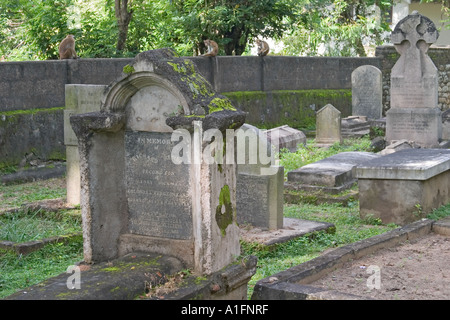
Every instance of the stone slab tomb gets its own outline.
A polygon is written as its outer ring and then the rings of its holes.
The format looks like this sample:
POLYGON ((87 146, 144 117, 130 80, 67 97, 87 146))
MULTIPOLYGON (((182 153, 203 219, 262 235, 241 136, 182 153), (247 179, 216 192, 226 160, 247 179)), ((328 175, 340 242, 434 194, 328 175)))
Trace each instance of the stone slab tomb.
POLYGON ((304 145, 306 144, 306 135, 302 131, 292 128, 287 125, 284 125, 279 127, 274 128, 263 131, 263 134, 267 136, 267 138, 272 145, 274 145, 277 150, 280 150, 284 148, 288 149, 291 152, 296 152, 299 144, 304 145), (270 138, 273 136, 276 138, 274 139, 270 138))
POLYGON ((343 152, 304 166, 298 169, 288 172, 286 187, 295 190, 315 191, 319 190, 330 193, 336 194, 350 188, 356 181, 355 171, 357 166, 367 161, 381 157, 379 155, 368 152, 343 152))
POLYGON ((433 22, 428 18, 414 11, 398 23, 392 33, 391 39, 400 57, 391 70, 391 109, 386 112, 386 140, 390 142, 405 139, 413 141, 422 147, 433 148, 438 148, 442 133, 441 111, 438 107, 438 70, 427 53, 429 48, 437 39, 439 34, 433 22))
POLYGON ((372 216, 380 219, 384 223, 394 223, 403 225, 422 218, 432 210, 450 202, 450 150, 425 148, 421 149, 411 148, 397 151, 388 155, 377 158, 360 165, 356 168, 356 175, 358 179, 360 207, 360 217, 372 216))
POLYGON ((352 116, 341 119, 341 134, 343 138, 350 138, 354 137, 359 138, 370 133, 370 127, 371 125, 366 116, 352 116))
MULTIPOLYGON (((224 148, 213 148, 213 142, 219 144, 227 129, 237 129, 245 122, 245 113, 236 110, 227 98, 214 92, 209 84, 198 72, 193 62, 179 57, 170 48, 144 52, 136 56, 129 73, 109 85, 103 97, 100 111, 70 116, 70 122, 78 139, 81 181, 81 208, 83 221, 84 261, 93 263, 107 261, 136 251, 156 253, 175 256, 197 273, 212 274, 232 262, 240 254, 239 241, 239 229, 236 222, 236 176, 237 168, 233 153, 229 158, 220 152, 224 148), (215 161, 204 161, 203 152, 207 146, 209 157, 215 161), (214 132, 208 138, 206 132, 214 132)), ((227 145, 227 149, 233 150, 234 139, 227 145)))

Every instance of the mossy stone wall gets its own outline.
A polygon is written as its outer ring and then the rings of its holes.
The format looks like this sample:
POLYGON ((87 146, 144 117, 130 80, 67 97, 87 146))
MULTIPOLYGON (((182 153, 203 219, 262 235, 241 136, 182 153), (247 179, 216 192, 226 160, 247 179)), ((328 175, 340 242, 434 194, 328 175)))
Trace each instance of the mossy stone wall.
POLYGON ((224 93, 235 105, 238 108, 247 112, 246 122, 261 128, 271 128, 284 125, 299 129, 315 129, 316 117, 315 113, 327 104, 331 104, 337 108, 342 113, 342 117, 350 116, 352 112, 351 107, 351 89, 331 90, 322 89, 324 90, 289 90, 267 91, 252 91, 232 92, 224 93))

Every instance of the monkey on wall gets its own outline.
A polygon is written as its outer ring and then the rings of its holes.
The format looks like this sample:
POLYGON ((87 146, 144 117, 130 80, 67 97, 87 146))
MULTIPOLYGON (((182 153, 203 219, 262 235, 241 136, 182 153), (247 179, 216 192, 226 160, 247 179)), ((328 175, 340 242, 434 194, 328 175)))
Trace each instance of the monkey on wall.
POLYGON ((207 51, 206 53, 201 56, 208 56, 213 57, 217 55, 219 50, 218 45, 215 41, 208 39, 203 41, 206 47, 207 51))
POLYGON ((59 56, 60 60, 65 59, 77 59, 78 57, 75 50, 75 40, 73 35, 67 35, 67 37, 61 41, 60 45, 59 46, 59 56))
POLYGON ((270 49, 268 43, 264 41, 259 39, 256 40, 257 48, 257 52, 258 56, 265 56, 269 53, 270 49))

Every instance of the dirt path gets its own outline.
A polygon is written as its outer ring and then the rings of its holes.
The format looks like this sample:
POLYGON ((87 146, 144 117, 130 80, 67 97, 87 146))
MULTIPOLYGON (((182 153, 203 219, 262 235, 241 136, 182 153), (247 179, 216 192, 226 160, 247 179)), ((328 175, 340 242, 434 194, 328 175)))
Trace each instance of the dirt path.
POLYGON ((372 255, 348 263, 342 268, 311 284, 315 286, 382 300, 425 300, 429 299, 438 300, 450 300, 450 237, 431 233, 411 243, 407 242, 394 248, 384 249, 372 255))

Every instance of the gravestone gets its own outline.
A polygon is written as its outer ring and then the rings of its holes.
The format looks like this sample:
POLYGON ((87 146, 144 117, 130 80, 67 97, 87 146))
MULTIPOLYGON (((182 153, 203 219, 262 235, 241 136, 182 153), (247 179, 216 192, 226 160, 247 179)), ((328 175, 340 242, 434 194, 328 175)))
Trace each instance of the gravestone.
POLYGON ((351 76, 352 86, 352 116, 366 116, 369 120, 374 119, 378 119, 382 117, 382 72, 377 67, 369 65, 364 65, 357 68, 353 71, 351 76))
POLYGON ((65 86, 65 99, 64 122, 64 141, 66 148, 66 181, 67 203, 75 205, 80 204, 80 170, 79 163, 78 142, 77 138, 70 125, 70 116, 90 112, 99 111, 101 107, 101 101, 106 85, 89 85, 69 84, 65 86))
POLYGON ((289 188, 298 190, 313 191, 320 190, 329 193, 336 194, 352 187, 357 182, 355 172, 357 166, 367 161, 380 157, 380 155, 368 152, 342 152, 337 154, 310 164, 308 164, 298 169, 290 171, 287 176, 289 188))
POLYGON ((292 128, 287 125, 284 125, 276 128, 269 129, 263 132, 267 137, 270 143, 275 146, 279 150, 285 148, 292 152, 296 152, 299 144, 304 145, 306 144, 306 135, 302 131, 292 128), (272 135, 277 139, 272 139, 272 135))
MULTIPOLYGON (((281 229, 283 226, 283 199, 284 167, 278 166, 274 160, 274 155, 276 147, 272 151, 272 145, 265 133, 253 126, 244 123, 237 134, 238 138, 237 148, 238 158, 240 154, 245 154, 245 161, 238 161, 237 189, 236 196, 237 220, 240 225, 249 225, 270 230, 281 229), (243 139, 247 139, 248 136, 248 143, 242 143, 243 139), (265 155, 260 157, 260 152, 265 155), (241 140, 239 135, 242 135, 241 140)), ((276 131, 272 137, 275 142, 277 133, 276 131)), ((280 145, 276 142, 275 146, 280 145)))
POLYGON ((329 146, 337 142, 342 143, 341 128, 341 112, 329 103, 317 112, 316 117, 316 139, 315 143, 319 146, 329 146))
POLYGON ((441 111, 438 107, 438 70, 427 53, 429 46, 436 41, 439 35, 433 22, 426 17, 415 12, 403 19, 398 23, 392 33, 391 39, 400 57, 391 70, 391 108, 386 114, 386 138, 388 142, 405 139, 413 141, 422 147, 437 147, 442 134, 442 128, 441 111))
POLYGON ((392 223, 403 225, 423 218, 434 209, 450 202, 450 150, 426 148, 412 148, 401 150, 366 162, 356 167, 356 176, 358 180, 359 192, 360 214, 362 218, 370 217, 379 218, 384 223, 392 223))
POLYGON ((214 92, 209 83, 198 73, 194 62, 179 57, 169 48, 140 53, 129 68, 130 72, 109 85, 103 97, 101 111, 70 116, 70 121, 78 139, 81 179, 81 208, 83 221, 84 261, 94 263, 106 261, 137 251, 171 255, 181 260, 186 266, 201 274, 212 274, 232 262, 240 254, 239 241, 239 229, 236 222, 236 175, 237 169, 233 152, 235 139, 227 139, 227 155, 222 154, 223 146, 213 148, 214 143, 223 142, 221 134, 230 129, 238 129, 245 122, 245 113, 235 109, 227 98, 214 92))

